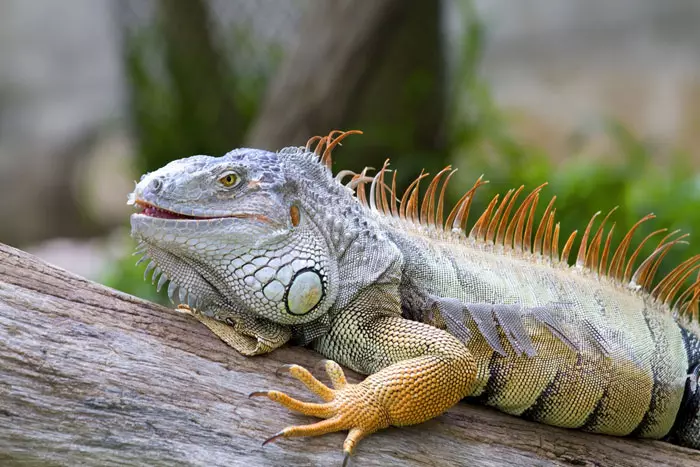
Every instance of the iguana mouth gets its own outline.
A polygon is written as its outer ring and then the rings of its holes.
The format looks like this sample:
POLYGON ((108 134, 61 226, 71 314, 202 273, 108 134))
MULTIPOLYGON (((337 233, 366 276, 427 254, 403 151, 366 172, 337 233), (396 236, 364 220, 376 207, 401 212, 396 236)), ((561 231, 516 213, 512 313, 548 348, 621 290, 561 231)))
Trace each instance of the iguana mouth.
POLYGON ((159 207, 145 201, 138 199, 132 203, 140 210, 139 214, 149 217, 174 220, 203 220, 203 221, 229 218, 252 219, 271 224, 274 223, 271 219, 264 215, 251 213, 232 213, 227 215, 215 216, 203 216, 187 215, 159 207))
POLYGON ((140 214, 150 217, 168 219, 199 219, 199 217, 186 215, 182 214, 162 208, 156 206, 141 200, 136 200, 134 204, 141 209, 140 214))

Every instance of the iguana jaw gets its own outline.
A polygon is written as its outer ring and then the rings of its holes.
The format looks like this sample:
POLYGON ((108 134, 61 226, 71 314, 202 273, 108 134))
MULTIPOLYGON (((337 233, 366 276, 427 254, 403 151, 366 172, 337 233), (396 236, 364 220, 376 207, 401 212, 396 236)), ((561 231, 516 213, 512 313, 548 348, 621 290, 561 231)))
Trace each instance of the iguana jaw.
POLYGON ((200 218, 196 216, 186 215, 169 210, 159 207, 140 199, 135 199, 132 204, 140 211, 136 214, 148 217, 168 219, 186 219, 190 220, 200 218))
POLYGON ((135 199, 129 204, 133 204, 139 211, 133 215, 151 218, 174 220, 193 221, 210 221, 219 220, 227 218, 246 219, 251 219, 270 224, 275 224, 277 223, 265 215, 254 213, 233 213, 226 215, 207 216, 191 215, 184 214, 157 206, 141 199, 135 199))

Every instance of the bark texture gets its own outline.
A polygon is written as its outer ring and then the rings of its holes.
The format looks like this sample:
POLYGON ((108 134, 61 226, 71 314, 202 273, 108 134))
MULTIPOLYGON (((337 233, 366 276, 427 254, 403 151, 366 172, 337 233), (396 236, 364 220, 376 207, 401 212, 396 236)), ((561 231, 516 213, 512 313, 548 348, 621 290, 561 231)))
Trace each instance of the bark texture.
MULTIPOLYGON (((338 433, 310 439, 283 440, 263 448, 260 442, 286 425, 311 421, 264 400, 246 398, 251 391, 269 388, 288 390, 293 396, 308 397, 290 378, 274 374, 285 363, 297 363, 315 368, 322 357, 303 348, 285 348, 263 357, 247 358, 238 355, 197 322, 187 316, 109 289, 47 264, 23 252, 0 244, 0 465, 248 465, 339 465, 342 459, 341 448, 345 434, 338 433)), ((382 431, 361 442, 355 459, 356 465, 460 465, 483 466, 512 465, 681 466, 700 465, 700 452, 657 442, 607 437, 543 426, 480 407, 459 404, 444 415, 420 426, 382 431)))

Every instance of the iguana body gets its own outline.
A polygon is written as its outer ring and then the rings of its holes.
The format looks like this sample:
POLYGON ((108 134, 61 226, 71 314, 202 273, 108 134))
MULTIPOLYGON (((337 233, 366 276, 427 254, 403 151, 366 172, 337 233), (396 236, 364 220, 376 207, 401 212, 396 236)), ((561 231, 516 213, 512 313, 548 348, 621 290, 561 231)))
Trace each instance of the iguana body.
POLYGON ((696 369, 700 361, 698 328, 691 318, 699 313, 700 281, 684 291, 680 286, 700 265, 696 256, 678 267, 648 293, 658 263, 679 237, 663 238, 654 254, 634 269, 637 250, 627 259, 632 230, 613 253, 609 234, 603 242, 603 224, 593 234, 588 224, 575 267, 566 265, 573 235, 558 255, 559 233, 550 204, 536 230, 533 221, 539 187, 517 204, 518 190, 509 192, 500 204, 495 198, 467 236, 463 232, 476 184, 442 222, 442 198, 449 175, 445 170, 434 178, 419 209, 417 181, 396 205, 396 185, 388 186, 386 165, 375 177, 341 172, 335 180, 330 171, 330 151, 346 134, 318 139, 316 154, 309 148, 288 148, 277 153, 239 148, 220 158, 196 156, 174 162, 142 178, 131 198, 143 211, 132 216, 132 233, 141 243, 140 251, 153 260, 146 270, 171 281, 169 295, 197 310, 193 314, 224 340, 247 356, 269 351, 293 338, 310 345, 328 358, 370 376, 359 385, 348 385, 337 364, 326 364, 336 389, 327 388, 301 367, 292 366, 290 371, 326 402, 318 404, 300 402, 276 391, 258 392, 294 410, 327 419, 312 425, 286 428, 270 439, 350 430, 343 449, 349 454, 361 438, 385 426, 418 423, 438 415, 467 395, 506 412, 554 425, 610 434, 669 439, 683 445, 700 448, 700 419, 696 369), (339 183, 346 175, 354 175, 347 187, 339 183))

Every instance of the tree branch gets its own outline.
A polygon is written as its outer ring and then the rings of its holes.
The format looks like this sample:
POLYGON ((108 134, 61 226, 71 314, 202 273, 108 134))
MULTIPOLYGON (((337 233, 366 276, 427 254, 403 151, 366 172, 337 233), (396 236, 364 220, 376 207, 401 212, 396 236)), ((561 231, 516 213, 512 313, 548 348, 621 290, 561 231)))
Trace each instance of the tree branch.
MULTIPOLYGON (((248 392, 268 388, 284 389, 300 397, 309 397, 288 379, 274 373, 284 363, 297 363, 314 368, 322 357, 303 348, 285 348, 263 357, 247 358, 238 355, 197 322, 186 316, 96 284, 47 264, 27 254, 0 244, 0 465, 40 465, 340 465, 343 434, 338 433, 309 439, 282 440, 263 449, 260 442, 286 425, 309 422, 268 401, 247 399, 248 392)), ((510 417, 485 408, 459 404, 445 415, 419 426, 388 429, 363 440, 356 455, 357 465, 556 465, 618 465, 623 466, 700 465, 700 453, 661 442, 621 439, 553 428, 510 417)))

